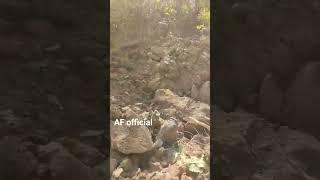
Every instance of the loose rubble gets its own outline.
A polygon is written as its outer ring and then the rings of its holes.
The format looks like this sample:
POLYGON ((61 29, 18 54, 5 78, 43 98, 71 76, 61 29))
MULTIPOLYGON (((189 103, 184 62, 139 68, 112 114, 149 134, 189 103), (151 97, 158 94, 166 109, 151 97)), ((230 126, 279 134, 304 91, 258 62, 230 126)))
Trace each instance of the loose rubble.
POLYGON ((101 118, 105 110, 104 90, 105 74, 105 30, 99 31, 105 26, 104 11, 98 1, 79 1, 75 2, 57 1, 45 3, 41 1, 13 1, 5 0, 0 2, 0 54, 2 64, 0 68, 0 155, 0 180, 55 180, 68 180, 75 179, 80 180, 107 179, 106 171, 107 163, 105 119, 101 118))
POLYGON ((111 78, 111 137, 112 151, 111 155, 112 163, 111 173, 113 179, 190 179, 194 178, 201 179, 209 179, 210 149, 210 109, 209 102, 210 96, 209 57, 208 38, 201 39, 183 39, 171 36, 154 43, 149 47, 143 46, 127 49, 129 56, 139 56, 131 67, 132 59, 123 57, 114 51, 111 55, 111 78), (115 125, 116 120, 121 118, 128 120, 134 118, 152 120, 152 126, 137 126, 115 125), (192 86, 196 86, 199 92, 195 98, 191 96, 192 86), (140 69, 140 63, 144 68, 140 69))

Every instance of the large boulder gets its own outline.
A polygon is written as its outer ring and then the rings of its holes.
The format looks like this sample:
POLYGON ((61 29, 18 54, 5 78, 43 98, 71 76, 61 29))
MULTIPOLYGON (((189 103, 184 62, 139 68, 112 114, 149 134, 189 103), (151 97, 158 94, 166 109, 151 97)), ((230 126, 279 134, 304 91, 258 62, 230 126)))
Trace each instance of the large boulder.
POLYGON ((230 113, 225 113, 218 109, 214 109, 215 115, 215 135, 212 142, 215 148, 213 166, 215 170, 214 178, 219 179, 239 179, 262 180, 271 179, 282 180, 311 179, 309 180, 319 179, 320 175, 317 163, 320 157, 320 142, 314 137, 289 128, 285 126, 281 126, 277 128, 272 124, 265 120, 256 116, 240 110, 230 113))
POLYGON ((111 148, 120 152, 124 154, 133 154, 144 153, 153 149, 153 143, 150 131, 149 130, 146 126, 135 126, 119 125, 115 125, 114 122, 111 122, 111 148))
POLYGON ((251 142, 252 150, 259 159, 264 165, 263 170, 257 170, 252 177, 254 179, 267 179, 271 177, 276 177, 276 179, 290 180, 293 179, 319 179, 319 167, 313 163, 318 162, 320 151, 319 141, 315 138, 295 130, 289 129, 288 127, 282 126, 276 131, 271 124, 264 122, 260 122, 260 128, 256 129, 256 133, 252 133, 249 135, 255 139, 251 142))
MULTIPOLYGON (((261 84, 266 73, 273 72, 281 81, 281 85, 285 90, 294 78, 295 71, 311 60, 319 60, 320 54, 318 50, 319 44, 319 31, 320 27, 312 12, 319 11, 319 3, 312 1, 300 1, 274 2, 261 0, 263 1, 251 1, 241 2, 225 1, 217 3, 217 16, 222 17, 217 19, 218 24, 215 31, 219 34, 215 40, 215 46, 220 49, 215 50, 214 74, 216 89, 215 96, 221 96, 225 99, 236 99, 240 100, 244 99, 247 94, 257 94, 261 84)), ((222 107, 225 107, 226 102, 220 99, 214 102, 222 107)), ((229 109, 228 107, 223 109, 229 109)))
POLYGON ((320 112, 319 114, 320 106, 320 93, 319 95, 320 89, 320 62, 310 62, 303 68, 297 74, 296 78, 288 90, 286 100, 287 105, 285 114, 286 116, 286 122, 290 125, 297 128, 301 129, 318 136, 320 135, 318 131, 320 124, 320 112))

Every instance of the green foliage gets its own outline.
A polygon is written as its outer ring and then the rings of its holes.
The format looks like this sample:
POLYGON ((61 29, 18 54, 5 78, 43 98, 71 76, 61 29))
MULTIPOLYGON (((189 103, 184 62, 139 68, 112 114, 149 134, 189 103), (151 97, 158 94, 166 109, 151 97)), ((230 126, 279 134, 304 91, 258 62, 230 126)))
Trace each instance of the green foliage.
POLYGON ((207 27, 203 24, 199 25, 198 26, 197 24, 196 29, 201 32, 205 30, 206 28, 207 27))
POLYGON ((207 26, 210 26, 210 9, 206 7, 202 9, 199 16, 200 21, 207 26))
POLYGON ((187 167, 190 172, 197 173, 204 173, 205 169, 207 165, 203 159, 202 158, 198 158, 192 157, 187 164, 187 167))
POLYGON ((202 4, 202 7, 198 16, 200 23, 200 24, 196 26, 198 27, 196 27, 198 31, 202 32, 206 30, 209 31, 210 29, 210 1, 202 1, 201 6, 202 4))
POLYGON ((183 149, 181 145, 179 145, 176 152, 176 159, 178 164, 182 166, 185 166, 189 172, 196 174, 200 174, 207 173, 209 170, 209 164, 206 160, 206 157, 204 156, 201 157, 189 156, 185 154, 183 149))
POLYGON ((199 32, 210 28, 210 0, 111 0, 110 3, 111 12, 110 10, 111 43, 111 47, 120 42, 154 37, 159 39, 159 32, 160 27, 159 22, 164 22, 168 23, 169 32, 176 34, 193 29, 199 32))
POLYGON ((174 7, 172 6, 174 5, 169 4, 167 5, 165 5, 162 10, 165 15, 170 17, 175 15, 176 13, 176 11, 174 7))

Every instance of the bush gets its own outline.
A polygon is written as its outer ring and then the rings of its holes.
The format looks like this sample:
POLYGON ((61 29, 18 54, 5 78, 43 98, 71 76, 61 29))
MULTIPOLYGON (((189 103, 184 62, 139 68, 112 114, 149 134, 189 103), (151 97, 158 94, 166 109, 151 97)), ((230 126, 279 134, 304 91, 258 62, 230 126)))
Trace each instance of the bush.
POLYGON ((159 39, 159 36, 165 36, 170 32, 175 35, 180 36, 189 36, 194 34, 201 33, 205 30, 209 30, 210 26, 210 0, 111 0, 110 8, 111 8, 110 14, 111 20, 110 19, 111 35, 111 46, 116 46, 122 42, 128 42, 134 40, 143 40, 156 38, 159 39), (164 23, 168 26, 163 26, 164 23))

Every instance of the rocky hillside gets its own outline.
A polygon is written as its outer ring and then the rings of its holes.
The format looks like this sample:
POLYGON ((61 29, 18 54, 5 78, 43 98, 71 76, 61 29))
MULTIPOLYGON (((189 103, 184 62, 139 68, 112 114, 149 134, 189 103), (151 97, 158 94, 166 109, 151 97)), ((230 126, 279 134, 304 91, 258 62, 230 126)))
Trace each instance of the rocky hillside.
POLYGON ((318 46, 320 42, 318 37, 320 28, 317 18, 319 14, 319 3, 315 1, 228 1, 216 1, 217 12, 215 41, 214 45, 216 49, 213 69, 214 79, 214 104, 218 107, 214 109, 213 156, 214 178, 219 179, 247 179, 254 180, 277 179, 281 180, 292 179, 319 179, 318 168, 319 147, 320 109, 320 98, 319 94, 320 82, 319 76, 320 70, 318 46))
POLYGON ((185 180, 198 179, 210 179, 209 167, 210 161, 210 108, 209 104, 210 96, 210 69, 209 38, 204 36, 181 38, 169 34, 169 36, 150 42, 152 43, 142 42, 127 43, 118 49, 112 49, 111 56, 110 76, 111 94, 111 167, 110 171, 114 180, 131 179, 181 179, 185 180), (152 119, 153 123, 151 126, 137 126, 115 125, 115 120, 121 118, 128 120, 133 118, 144 119, 152 119))
POLYGON ((215 45, 217 49, 214 64, 215 92, 215 103, 222 107, 225 111, 233 111, 235 107, 240 106, 251 112, 263 114, 266 119, 298 129, 319 137, 319 130, 318 132, 320 114, 318 112, 320 105, 320 97, 318 92, 320 87, 319 72, 319 53, 318 49, 320 44, 319 37, 320 24, 317 21, 320 9, 318 1, 218 1, 216 6, 217 8, 217 29, 215 45))
POLYGON ((257 180, 266 180, 271 179, 280 180, 312 180, 319 179, 318 159, 320 152, 319 148, 320 143, 318 139, 303 132, 291 129, 286 126, 278 126, 271 123, 264 119, 239 109, 231 113, 227 113, 218 108, 214 108, 214 131, 212 140, 213 142, 213 160, 212 164, 214 171, 213 177, 217 179, 234 180, 234 179, 257 180))
POLYGON ((98 1, 67 1, 61 0, 45 2, 36 0, 28 1, 5 1, 0 1, 0 55, 2 63, 0 69, 0 147, 0 179, 31 179, 35 180, 46 179, 68 180, 73 179, 106 179, 105 171, 106 163, 106 142, 104 138, 106 105, 105 98, 105 52, 106 40, 105 36, 106 28, 105 4, 98 1))

